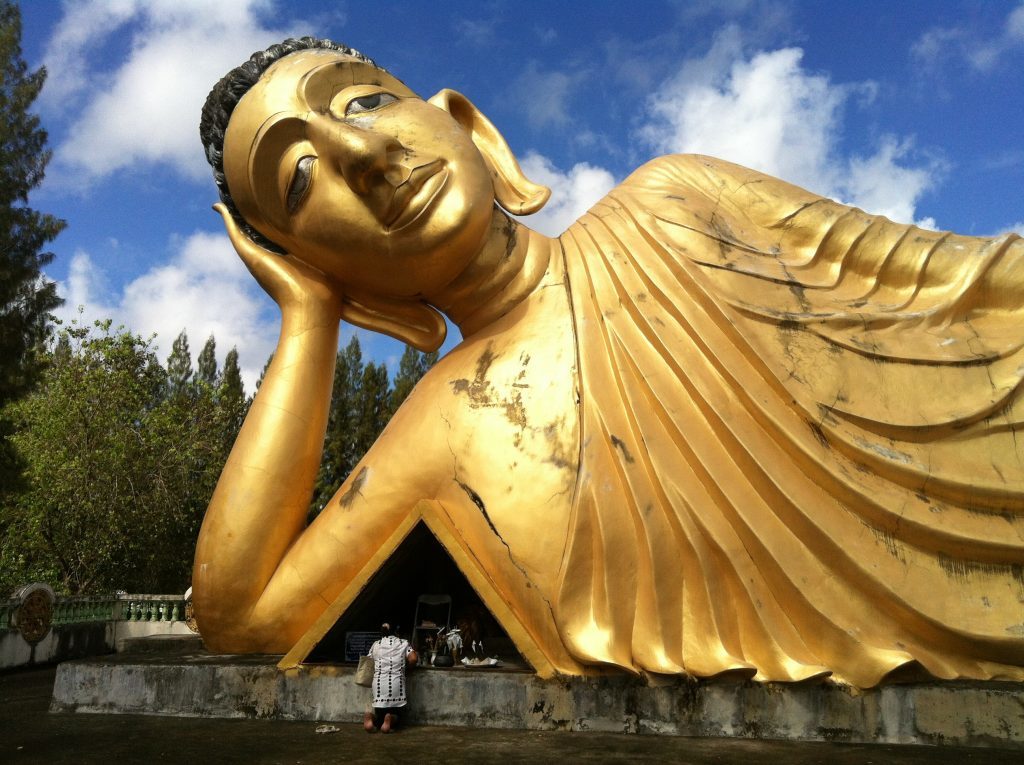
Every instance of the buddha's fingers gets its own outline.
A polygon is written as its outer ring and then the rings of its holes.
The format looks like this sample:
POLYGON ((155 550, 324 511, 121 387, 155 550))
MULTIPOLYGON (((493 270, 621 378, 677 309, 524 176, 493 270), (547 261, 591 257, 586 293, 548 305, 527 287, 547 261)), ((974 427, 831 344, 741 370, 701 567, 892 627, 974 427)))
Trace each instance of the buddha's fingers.
POLYGON ((259 245, 240 229, 236 221, 224 204, 218 203, 212 207, 222 218, 230 241, 244 264, 260 285, 283 310, 296 306, 309 307, 310 303, 323 308, 336 319, 341 315, 341 291, 326 275, 293 256, 277 254, 259 245))

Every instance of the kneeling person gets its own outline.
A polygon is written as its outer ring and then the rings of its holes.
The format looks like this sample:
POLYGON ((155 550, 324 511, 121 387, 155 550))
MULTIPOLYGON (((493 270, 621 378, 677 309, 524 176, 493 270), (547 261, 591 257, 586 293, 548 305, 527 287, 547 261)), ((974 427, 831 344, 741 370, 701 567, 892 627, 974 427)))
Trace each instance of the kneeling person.
POLYGON ((374 668, 372 712, 367 712, 364 719, 364 729, 368 732, 374 732, 379 728, 382 733, 389 733, 398 723, 399 718, 398 711, 407 705, 406 680, 406 665, 415 665, 418 660, 417 654, 407 641, 391 634, 390 623, 382 623, 381 628, 381 638, 372 645, 368 653, 374 660, 374 668))

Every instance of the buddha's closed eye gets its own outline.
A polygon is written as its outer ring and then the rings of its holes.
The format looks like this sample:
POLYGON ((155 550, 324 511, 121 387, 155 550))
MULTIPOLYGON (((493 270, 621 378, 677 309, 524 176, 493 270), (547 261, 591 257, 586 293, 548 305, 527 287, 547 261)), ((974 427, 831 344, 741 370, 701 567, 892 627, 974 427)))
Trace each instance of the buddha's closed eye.
POLYGON ((294 213, 305 195, 309 187, 316 158, 312 156, 303 156, 297 163, 294 175, 288 190, 286 201, 286 206, 289 213, 294 213))

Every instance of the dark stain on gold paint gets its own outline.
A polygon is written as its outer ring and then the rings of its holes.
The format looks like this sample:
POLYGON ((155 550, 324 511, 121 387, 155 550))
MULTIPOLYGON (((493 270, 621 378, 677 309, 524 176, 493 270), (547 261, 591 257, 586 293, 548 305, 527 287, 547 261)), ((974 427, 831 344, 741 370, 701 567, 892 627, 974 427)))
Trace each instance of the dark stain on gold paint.
POLYGON ((340 498, 339 502, 342 507, 349 507, 355 499, 356 496, 360 494, 362 488, 367 478, 368 469, 365 465, 355 477, 351 485, 340 498))
MULTIPOLYGON (((509 422, 524 431, 528 426, 526 412, 522 400, 521 392, 517 389, 512 396, 503 398, 494 394, 495 389, 486 377, 496 357, 489 343, 478 358, 473 379, 461 378, 450 381, 453 392, 457 394, 464 394, 468 397, 470 408, 501 408, 509 422)), ((524 369, 516 379, 521 381, 525 376, 525 368, 529 363, 531 357, 527 354, 522 354, 520 358, 524 369)), ((519 434, 515 443, 517 447, 521 441, 521 434, 519 434)))
POLYGON ((474 377, 472 381, 465 378, 459 378, 450 382, 454 393, 464 393, 469 397, 472 407, 493 405, 488 390, 491 386, 486 377, 489 369, 495 358, 490 344, 488 344, 477 360, 474 377))
POLYGON ((816 440, 825 448, 830 448, 830 444, 823 430, 819 424, 811 422, 809 426, 816 440))
POLYGON ((1009 576, 1016 581, 1019 591, 1024 595, 1024 564, 1012 564, 968 561, 940 553, 937 557, 937 562, 947 576, 961 582, 967 581, 973 574, 992 575, 999 577, 1009 576))
POLYGON ((624 442, 613 434, 610 436, 613 446, 620 451, 626 463, 630 464, 634 463, 634 459, 624 442))

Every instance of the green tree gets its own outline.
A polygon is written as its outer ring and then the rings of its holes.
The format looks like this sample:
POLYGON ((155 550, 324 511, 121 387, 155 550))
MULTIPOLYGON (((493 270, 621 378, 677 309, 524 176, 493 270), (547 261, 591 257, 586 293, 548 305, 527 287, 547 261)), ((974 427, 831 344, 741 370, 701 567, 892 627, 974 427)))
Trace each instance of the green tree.
POLYGON ((190 350, 186 331, 183 329, 173 343, 171 353, 168 357, 167 366, 168 391, 170 395, 179 397, 184 396, 189 392, 192 383, 193 371, 190 350))
POLYGON ((217 383, 219 400, 231 410, 236 410, 244 405, 246 399, 243 382, 239 365, 239 357, 237 349, 233 347, 226 356, 223 369, 218 377, 217 383))
POLYGON ((390 414, 394 414, 412 391, 415 385, 438 360, 438 351, 425 353, 407 345, 399 362, 399 368, 394 380, 389 402, 390 414))
POLYGON ((423 354, 410 348, 404 353, 394 389, 390 385, 386 367, 382 364, 364 363, 358 338, 354 337, 337 355, 331 402, 323 455, 309 510, 309 520, 315 518, 335 493, 383 431, 397 407, 416 383, 437 359, 437 354, 423 354))
POLYGON ((72 354, 71 346, 68 334, 61 332, 54 347, 52 363, 58 364, 63 363, 69 360, 72 354))
MULTIPOLYGON (((65 227, 64 221, 28 207, 28 195, 42 180, 51 153, 46 149, 47 135, 36 115, 29 112, 45 81, 45 69, 29 72, 21 54, 21 18, 18 6, 11 2, 0 2, 0 408, 29 391, 40 373, 40 348, 49 331, 48 314, 62 302, 56 293, 54 283, 42 276, 42 268, 52 261, 53 254, 42 249, 65 227)), ((15 487, 20 469, 18 460, 7 437, 12 433, 12 423, 0 417, 0 492, 15 487)))
POLYGON ((219 379, 217 389, 218 410, 225 455, 229 452, 240 429, 251 401, 245 396, 244 387, 239 366, 237 349, 233 348, 225 357, 224 367, 219 379))
POLYGON ((357 451, 355 434, 357 418, 356 413, 358 395, 363 373, 362 353, 358 339, 354 336, 349 343, 337 356, 333 383, 331 404, 323 454, 310 507, 310 518, 316 516, 348 475, 361 455, 357 451))
POLYGON ((352 468, 370 448, 389 422, 391 414, 389 406, 391 395, 387 370, 384 365, 371 362, 364 366, 356 399, 353 459, 352 468))
POLYGON ((224 369, 220 378, 221 394, 222 398, 232 401, 240 402, 245 400, 244 388, 239 365, 237 348, 233 348, 225 357, 224 369))
POLYGON ((217 383, 218 373, 216 355, 216 345, 214 336, 211 334, 204 345, 197 360, 197 369, 195 373, 195 381, 204 383, 211 388, 216 387, 217 383))
POLYGON ((36 390, 6 409, 18 427, 13 439, 26 464, 26 489, 0 509, 0 583, 7 588, 30 579, 43 579, 74 593, 121 588, 135 591, 176 592, 187 586, 197 529, 228 452, 229 440, 214 390, 198 385, 191 396, 166 397, 167 374, 155 356, 151 343, 122 330, 112 331, 108 321, 89 329, 73 325, 63 332, 61 359, 55 353, 36 390))
POLYGON ((265 377, 274 358, 274 354, 275 353, 271 352, 267 359, 258 379, 255 386, 257 391, 259 390, 265 377))

